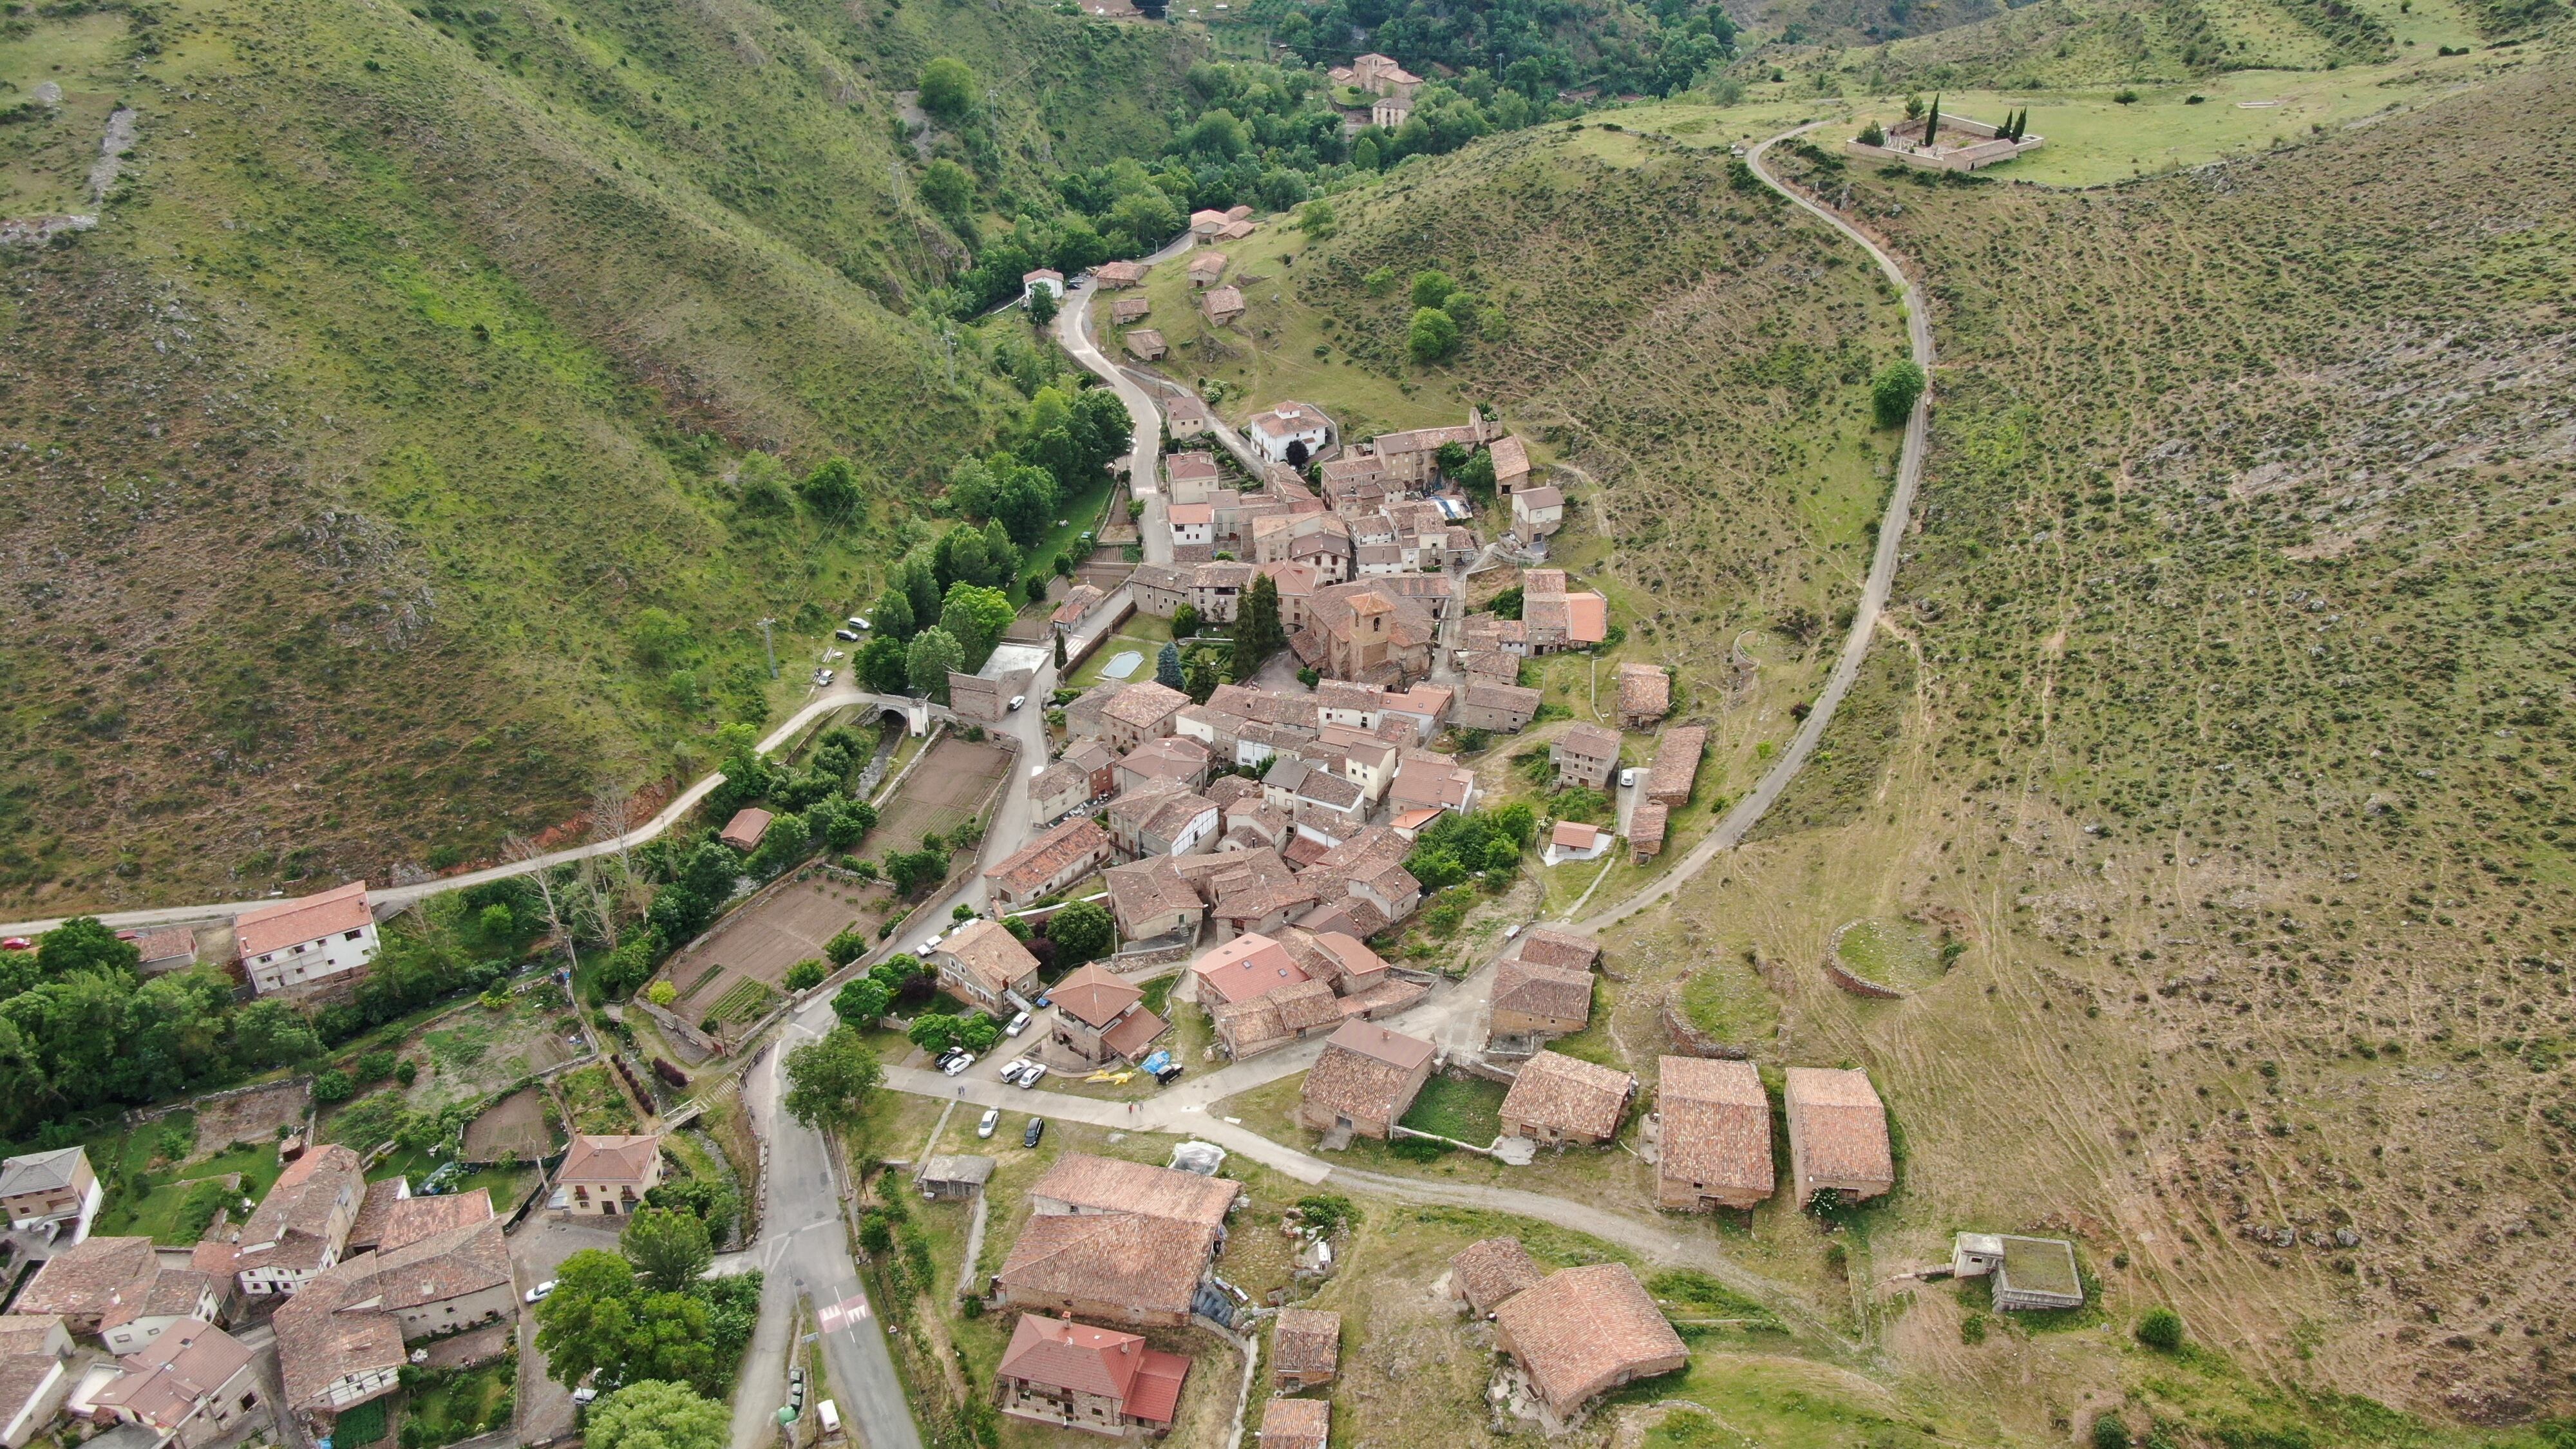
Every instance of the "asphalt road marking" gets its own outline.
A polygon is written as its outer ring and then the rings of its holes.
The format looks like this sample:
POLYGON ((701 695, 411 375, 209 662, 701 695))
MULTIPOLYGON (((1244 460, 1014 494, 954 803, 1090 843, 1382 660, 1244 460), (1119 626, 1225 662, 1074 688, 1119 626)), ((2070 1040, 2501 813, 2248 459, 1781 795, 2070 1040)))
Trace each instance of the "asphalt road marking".
POLYGON ((817 1314, 818 1326, 821 1332, 828 1334, 856 1324, 866 1319, 871 1311, 863 1294, 853 1296, 820 1309, 817 1314))

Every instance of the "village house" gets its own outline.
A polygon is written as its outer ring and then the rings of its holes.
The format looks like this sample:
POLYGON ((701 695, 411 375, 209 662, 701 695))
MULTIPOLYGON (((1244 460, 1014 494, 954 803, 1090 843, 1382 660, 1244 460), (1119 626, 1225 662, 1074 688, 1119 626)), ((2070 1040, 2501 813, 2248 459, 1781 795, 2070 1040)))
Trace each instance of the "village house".
POLYGON ((1179 998, 1211 1009, 1222 1004, 1245 1002, 1282 987, 1310 979, 1281 942, 1258 932, 1237 936, 1200 955, 1188 965, 1175 989, 1179 998))
POLYGON ((1894 1185, 1892 1153, 1883 1106, 1865 1072, 1855 1069, 1787 1067, 1784 1094, 1796 1207, 1804 1209, 1819 1191, 1832 1190, 1849 1202, 1885 1195, 1894 1185))
POLYGON ((1171 857, 1156 857, 1110 868, 1104 875, 1111 910, 1120 938, 1125 941, 1155 940, 1170 937, 1195 936, 1205 916, 1205 903, 1181 876, 1171 857))
POLYGON ((574 1135, 556 1177, 556 1194, 563 1199, 567 1210, 578 1216, 628 1216, 636 1210, 646 1193, 662 1182, 663 1166, 658 1135, 594 1135, 574 1135))
POLYGON ((1213 560, 1197 564, 1191 571, 1189 600, 1205 621, 1224 624, 1235 623, 1241 596, 1258 572, 1252 565, 1232 560, 1213 560))
POLYGON ((1049 621, 1055 634, 1071 637, 1083 621, 1108 598, 1107 593, 1094 584, 1076 582, 1069 587, 1049 616, 1049 621))
POLYGON ((1210 752, 1202 743, 1178 736, 1166 736, 1144 742, 1123 756, 1113 769, 1113 784, 1121 791, 1173 786, 1194 790, 1206 783, 1211 761, 1210 752))
POLYGON ((1399 95, 1409 98, 1422 83, 1422 78, 1408 71, 1389 56, 1372 52, 1358 57, 1352 63, 1352 84, 1359 89, 1378 96, 1399 95))
POLYGON ((1291 1307, 1282 1308, 1274 1324, 1271 1363, 1273 1387, 1280 1392, 1293 1392, 1330 1383, 1337 1376, 1342 1320, 1338 1312, 1291 1307))
POLYGON ((1058 983, 1049 993, 1056 1009, 1050 1039, 1094 1068, 1118 1060, 1133 1062, 1145 1058, 1151 1043, 1170 1029, 1167 1021, 1142 1006, 1143 992, 1094 963, 1087 963, 1058 983))
POLYGON ((352 1256, 315 1279, 274 1317, 280 1366, 289 1407, 299 1412, 332 1415, 395 1388, 410 1343, 513 1317, 519 1308, 507 1245, 486 1191, 408 1199, 395 1206, 378 1249, 352 1256))
POLYGON ((1213 454, 1205 451, 1192 451, 1172 454, 1166 457, 1163 464, 1170 494, 1169 502, 1177 504, 1206 503, 1222 486, 1222 471, 1213 454))
POLYGON ((1129 260, 1105 262, 1094 269, 1093 277, 1102 290, 1118 290, 1141 284, 1148 270, 1141 262, 1129 260))
POLYGON ((1427 1081, 1435 1054, 1433 1044, 1370 1022, 1354 1020, 1336 1030, 1305 1080, 1296 1117, 1301 1126, 1328 1136, 1350 1133, 1385 1141, 1427 1081))
POLYGON ((950 932, 930 954, 940 988, 960 1000, 1005 1019, 1038 996, 1038 962, 1012 933, 995 920, 978 918, 950 932))
POLYGON ((1595 980, 1589 972, 1547 966, 1509 957, 1496 964, 1489 1006, 1488 1051, 1498 1055, 1522 1055, 1536 1051, 1547 1040, 1581 1031, 1588 1025, 1595 980))
POLYGON ((195 932, 192 928, 179 927, 143 933, 137 940, 139 974, 147 978, 187 969, 196 964, 198 949, 195 932))
POLYGON ((1527 727, 1544 701, 1541 691, 1511 683, 1472 678, 1463 688, 1455 711, 1454 722, 1459 729, 1514 734, 1527 727))
POLYGON ((1636 1092, 1637 1080, 1630 1073, 1542 1049, 1522 1065, 1499 1110, 1502 1133, 1548 1144, 1579 1143, 1601 1146, 1616 1139, 1627 1105, 1636 1092))
POLYGON ((1106 812, 1109 834, 1121 852, 1133 857, 1176 856, 1196 853, 1217 834, 1222 813, 1211 800, 1176 785, 1124 793, 1110 800, 1106 812))
POLYGON ((1410 738, 1403 743, 1419 745, 1432 739, 1447 721, 1456 701, 1456 691, 1448 686, 1418 684, 1407 690, 1386 692, 1381 699, 1379 727, 1382 733, 1388 720, 1401 721, 1410 729, 1410 738))
POLYGON ((1620 1385, 1678 1370, 1689 1362, 1686 1348, 1627 1264, 1613 1262, 1565 1268, 1502 1300, 1494 1310, 1495 1346, 1519 1365, 1541 1407, 1543 1425, 1549 1433, 1561 1432, 1592 1399, 1620 1385))
POLYGON ((1534 541, 1552 536, 1562 527, 1565 499, 1561 489, 1550 486, 1521 490, 1511 494, 1512 533, 1523 539, 1534 541))
POLYGON ((1405 758, 1395 773, 1388 792, 1388 807, 1399 813, 1416 810, 1465 814, 1472 810, 1478 794, 1474 772, 1443 757, 1417 754, 1405 758))
POLYGON ((1215 287, 1202 294, 1201 310, 1211 325, 1222 327, 1230 324, 1247 310, 1242 292, 1235 286, 1228 285, 1215 287))
POLYGON ((1688 803, 1695 789, 1696 777, 1704 754, 1708 730, 1699 726, 1677 726, 1664 731, 1659 739, 1644 789, 1647 799, 1677 809, 1688 803))
POLYGON ((89 1402, 122 1422, 142 1425, 172 1449, 200 1449, 233 1436, 241 1426, 264 1410, 251 1350, 209 1322, 191 1319, 164 1333, 149 1347, 120 1359, 118 1376, 89 1394, 89 1402))
POLYGON ((1531 470, 1525 443, 1515 435, 1506 434, 1491 441, 1489 452, 1494 471, 1498 496, 1515 499, 1527 488, 1531 470))
POLYGON ((1597 965, 1601 954, 1598 942, 1592 937, 1541 925, 1526 931, 1520 939, 1516 953, 1518 959, 1527 963, 1589 972, 1597 965))
POLYGON ((1542 854, 1543 865, 1553 866, 1569 862, 1581 862, 1597 859, 1609 849, 1614 839, 1607 830, 1587 822, 1559 821, 1552 827, 1542 854))
POLYGON ((1175 440, 1203 435, 1211 431, 1215 422, 1213 411, 1195 393, 1183 393, 1163 400, 1162 404, 1165 416, 1166 430, 1175 440))
POLYGON ((1219 1003, 1210 1008, 1211 1022, 1219 1044, 1231 1059, 1240 1061, 1339 1027, 1347 1018, 1330 985, 1319 980, 1301 980, 1280 986, 1246 1000, 1219 1003))
POLYGON ((994 1378, 1002 1415, 1062 1429, 1080 1430, 1112 1438, 1159 1437, 1170 1430, 1191 1359, 1150 1348, 1141 1336, 1028 1312, 1019 1318, 994 1378))
POLYGON ((1954 1278, 1989 1277, 1993 1306, 2000 1311, 2041 1311, 2080 1308, 2086 1302, 2071 1243, 2065 1240, 1978 1233, 1960 1233, 1955 1236, 1952 1269, 1954 1278))
POLYGON ((1174 504, 1167 506, 1166 519, 1174 549, 1212 549, 1214 537, 1215 507, 1208 503, 1174 504))
POLYGON ((1559 789, 1572 784, 1606 792, 1619 765, 1621 743, 1619 733, 1589 722, 1578 722, 1570 727, 1550 745, 1549 758, 1559 789))
POLYGON ((356 881, 329 891, 244 912, 235 919, 238 958, 255 991, 263 994, 298 993, 346 983, 378 954, 379 939, 363 881, 356 881))
POLYGON ((1123 326, 1134 323, 1150 315, 1151 302, 1145 297, 1113 298, 1110 305, 1111 319, 1114 325, 1123 326))
POLYGON ((736 812, 717 836, 720 842, 746 854, 756 849, 764 838, 773 820, 772 812, 756 807, 744 807, 736 812))
POLYGON ((14 1313, 0 1316, 0 1449, 23 1449, 39 1428, 51 1423, 72 1386, 67 1362, 73 1346, 61 1318, 49 1315, 14 1313))
POLYGON ((1028 1190, 1032 1213, 993 1282, 1002 1306, 1141 1325, 1176 1327, 1188 1322, 1195 1296, 1224 1240, 1224 1219, 1241 1190, 1241 1183, 1073 1152, 1061 1158, 1028 1190))
POLYGON ((1632 864, 1642 866, 1661 853, 1666 841, 1668 826, 1668 807, 1658 802, 1644 800, 1633 807, 1628 830, 1628 838, 1632 864))
MULTIPOLYGON (((982 872, 990 895, 999 909, 1020 910, 1085 878, 1113 858, 1114 843, 1089 817, 1075 817, 1050 828, 1017 852, 982 872)), ((1078 765, 1059 761, 1070 772, 1053 785, 1058 794, 1081 792, 1066 808, 1070 809, 1093 797, 1091 776, 1078 765)), ((1046 771, 1032 785, 1033 806, 1038 801, 1038 786, 1047 783, 1046 771)))
POLYGON ((928 1157, 914 1180, 927 1201, 964 1201, 973 1199, 981 1193, 999 1165, 995 1158, 979 1154, 939 1154, 928 1157))
POLYGON ((1150 680, 1129 684, 1105 705, 1101 713, 1103 736, 1111 748, 1123 755, 1148 740, 1167 736, 1175 713, 1192 702, 1187 694, 1150 680))
POLYGON ((1246 424, 1245 436, 1253 451, 1268 462, 1300 466, 1331 439, 1333 423, 1318 407, 1295 401, 1284 401, 1269 410, 1253 415, 1246 424))
POLYGON ((1160 360, 1167 353, 1167 344, 1160 331, 1152 328, 1131 328, 1122 333, 1122 345, 1131 356, 1148 362, 1160 360))
POLYGON ((1060 300, 1065 293, 1065 276, 1053 268, 1039 268, 1023 274, 1023 305, 1034 305, 1034 299, 1040 291, 1046 292, 1050 298, 1060 300))
POLYGON ((57 1252, 43 1262, 11 1305, 13 1314, 59 1317, 73 1335, 99 1335, 107 1312, 116 1307, 120 1290, 149 1281, 159 1269, 151 1238, 135 1236, 92 1237, 57 1252))
POLYGON ((1320 766, 1306 769, 1295 789, 1291 814, 1300 832, 1331 846, 1349 839, 1368 823, 1369 803, 1363 787, 1320 766))
POLYGON ((1375 98, 1370 109, 1371 125, 1391 130, 1399 128, 1410 118, 1413 107, 1409 95, 1388 95, 1375 98))
POLYGON ((1197 210, 1190 215, 1188 228, 1194 240, 1200 244, 1207 244, 1215 240, 1224 229, 1229 219, 1225 212, 1210 208, 1197 210))
POLYGON ((1257 1449, 1328 1449, 1329 1435, 1330 1400, 1275 1397, 1265 1405, 1257 1439, 1257 1449))
POLYGON ((1671 710, 1671 675, 1664 667, 1633 662, 1620 664, 1617 679, 1617 711, 1622 729, 1642 729, 1660 720, 1671 710))
POLYGON ((1503 1301, 1541 1281, 1545 1275, 1516 1237, 1498 1237, 1474 1241, 1451 1259, 1450 1292, 1464 1303, 1472 1316, 1489 1319, 1503 1301))
POLYGON ((1658 1206, 1669 1210, 1706 1211, 1719 1206, 1748 1210, 1770 1196, 1775 1189, 1770 1104, 1755 1067, 1748 1061, 1661 1056, 1655 1102, 1659 1135, 1658 1206))
MULTIPOLYGON (((1093 798, 1087 773, 1078 766, 1060 759, 1039 769, 1031 780, 1029 790, 1032 821, 1041 825, 1058 821, 1093 798)), ((994 870, 988 869, 985 873, 988 884, 993 880, 994 870)))
POLYGON ((212 1274, 191 1268, 177 1268, 155 1262, 153 1269, 140 1279, 116 1285, 110 1292, 99 1322, 98 1335, 110 1352, 121 1356, 142 1351, 173 1326, 193 1318, 220 1324, 231 1283, 212 1274))
POLYGON ((1516 645, 1509 630, 1503 634, 1503 648, 1534 658, 1599 645, 1607 641, 1607 598, 1595 591, 1570 591, 1564 570, 1532 568, 1523 570, 1523 603, 1520 636, 1516 645))
POLYGON ((243 1222, 232 1260, 244 1293, 256 1297, 294 1293, 315 1276, 339 1261, 366 1186, 359 1156, 346 1146, 331 1144, 308 1151, 285 1169, 266 1196, 243 1222))
POLYGON ((103 1188, 80 1145, 67 1148, 19 1155, 0 1162, 0 1211, 5 1211, 12 1231, 35 1234, 45 1240, 77 1243, 85 1237, 103 1198, 103 1188))

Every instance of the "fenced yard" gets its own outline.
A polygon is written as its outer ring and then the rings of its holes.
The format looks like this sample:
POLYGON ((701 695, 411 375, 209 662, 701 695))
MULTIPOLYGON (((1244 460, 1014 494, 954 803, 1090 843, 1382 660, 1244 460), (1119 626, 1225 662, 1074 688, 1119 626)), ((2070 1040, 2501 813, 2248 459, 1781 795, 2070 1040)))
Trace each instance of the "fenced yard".
POLYGON ((781 998, 786 972, 799 961, 822 957, 824 945, 841 930, 856 925, 870 931, 892 897, 883 886, 862 886, 815 870, 804 880, 782 886, 725 918, 704 942, 673 957, 663 972, 677 994, 670 1010, 692 1026, 710 1020, 734 1025, 756 1020, 781 998))
POLYGON ((938 740, 882 812, 880 822, 866 844, 869 851, 912 850, 926 834, 937 833, 945 837, 976 814, 993 787, 1006 778, 1017 755, 996 745, 969 742, 951 735, 938 740))

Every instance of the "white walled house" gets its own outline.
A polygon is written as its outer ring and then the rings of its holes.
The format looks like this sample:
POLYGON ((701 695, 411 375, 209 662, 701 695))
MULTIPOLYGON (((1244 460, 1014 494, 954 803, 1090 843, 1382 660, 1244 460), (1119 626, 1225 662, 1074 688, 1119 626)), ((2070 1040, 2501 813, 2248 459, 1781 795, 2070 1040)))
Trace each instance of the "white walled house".
POLYGON ((1254 416, 1247 422, 1246 435, 1254 451, 1266 461, 1276 463, 1304 462, 1330 438, 1332 425, 1328 417, 1316 406, 1285 400, 1272 409, 1254 416), (1303 444, 1296 458, 1291 458, 1291 444, 1303 444))
POLYGON ((1215 507, 1207 503, 1174 503, 1167 506, 1166 516, 1171 532, 1171 542, 1176 547, 1213 546, 1215 507))
POLYGON ((1065 279, 1062 273, 1050 268, 1042 268, 1023 274, 1024 302, 1032 301, 1037 291, 1043 289, 1059 301, 1065 293, 1065 279))
POLYGON ((242 913, 235 922, 239 956, 255 990, 264 995, 326 983, 360 969, 374 959, 381 944, 362 880, 322 893, 242 913))

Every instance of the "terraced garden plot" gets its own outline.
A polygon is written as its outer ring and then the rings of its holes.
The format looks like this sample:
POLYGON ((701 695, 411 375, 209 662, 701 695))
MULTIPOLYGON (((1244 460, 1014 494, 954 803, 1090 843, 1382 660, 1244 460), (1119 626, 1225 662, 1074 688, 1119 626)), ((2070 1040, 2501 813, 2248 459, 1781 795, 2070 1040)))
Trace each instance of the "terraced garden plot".
POLYGON ((571 1117, 571 1131, 588 1135, 610 1135, 636 1132, 637 1118, 631 1104, 613 1078, 610 1069, 603 1061, 572 1070, 554 1079, 571 1117))
POLYGON ((510 1095, 493 1104, 466 1127, 462 1148, 468 1162, 536 1161, 553 1150, 546 1099, 540 1089, 532 1087, 510 1095))
MULTIPOLYGON (((788 969, 801 960, 823 958, 825 944, 840 931, 856 926, 870 934, 893 897, 883 886, 863 886, 813 871, 805 880, 782 886, 725 916, 702 943, 673 957, 657 979, 672 983, 678 993, 671 1010, 691 1026, 711 1017, 729 1021, 754 1019, 766 1006, 757 1006, 748 1017, 737 1015, 749 1004, 778 998, 788 969)), ((870 840, 888 840, 881 827, 870 840)))
POLYGON ((550 1010, 528 999, 513 997, 510 1004, 496 1011, 473 1001, 433 1021, 399 1053, 419 1064, 419 1072, 406 1096, 415 1110, 434 1110, 491 1093, 533 1074, 576 1058, 585 1048, 574 1041, 575 1025, 569 1013, 550 1010))

